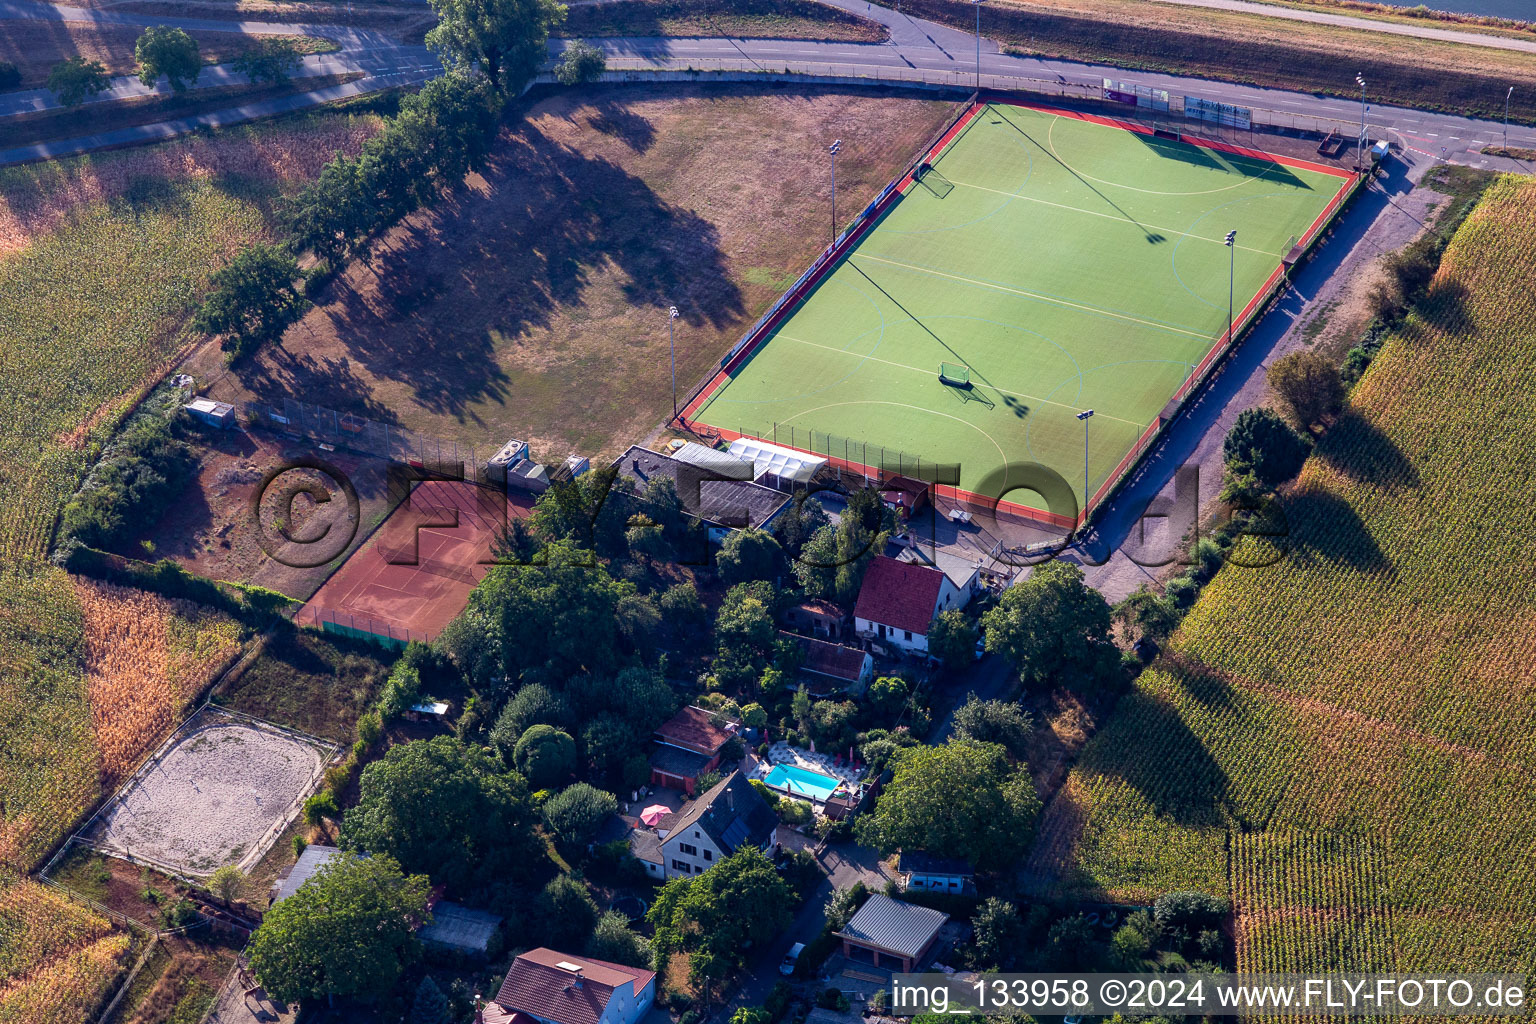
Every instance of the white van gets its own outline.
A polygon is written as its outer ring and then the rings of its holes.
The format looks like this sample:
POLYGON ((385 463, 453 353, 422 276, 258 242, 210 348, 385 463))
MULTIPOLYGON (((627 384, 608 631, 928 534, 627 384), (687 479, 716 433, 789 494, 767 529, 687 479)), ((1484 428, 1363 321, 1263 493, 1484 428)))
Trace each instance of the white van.
POLYGON ((805 948, 805 944, 797 942, 787 952, 779 967, 779 972, 783 975, 788 976, 793 974, 799 957, 805 948))

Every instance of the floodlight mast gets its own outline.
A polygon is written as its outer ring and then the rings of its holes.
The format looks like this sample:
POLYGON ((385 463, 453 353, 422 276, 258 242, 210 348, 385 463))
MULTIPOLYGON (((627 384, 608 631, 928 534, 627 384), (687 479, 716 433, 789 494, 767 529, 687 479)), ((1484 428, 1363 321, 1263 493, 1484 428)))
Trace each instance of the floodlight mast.
POLYGON ((1234 323, 1235 265, 1235 240, 1238 232, 1234 229, 1227 233, 1224 244, 1229 248, 1229 323, 1227 335, 1227 345, 1230 346, 1233 339, 1234 323))
POLYGON ((1357 148, 1357 166, 1363 166, 1367 134, 1366 116, 1367 112, 1366 97, 1366 83, 1362 74, 1357 74, 1356 80, 1361 90, 1361 122, 1360 135, 1357 148))
POLYGON ((1087 508, 1090 500, 1089 487, 1089 445, 1088 422, 1095 414, 1094 409, 1087 409, 1076 414, 1076 418, 1084 423, 1084 481, 1083 514, 1084 523, 1086 523, 1087 508))
POLYGON ((831 164, 831 203, 832 223, 831 230, 832 244, 836 244, 837 236, 837 225, 835 183, 835 158, 841 148, 842 140, 838 139, 828 146, 831 164))
POLYGON ((678 417, 677 392, 676 387, 675 338, 674 324, 680 315, 677 306, 670 306, 668 319, 669 333, 669 347, 671 367, 671 377, 673 412, 672 420, 675 424, 678 417))

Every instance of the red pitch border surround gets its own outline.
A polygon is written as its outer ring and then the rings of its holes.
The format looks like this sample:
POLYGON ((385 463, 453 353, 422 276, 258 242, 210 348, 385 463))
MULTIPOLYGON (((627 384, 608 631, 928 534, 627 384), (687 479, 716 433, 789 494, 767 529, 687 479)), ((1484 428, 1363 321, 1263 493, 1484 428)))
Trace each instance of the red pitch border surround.
MULTIPOLYGON (((713 427, 693 417, 819 285, 891 206, 904 197, 914 180, 918 168, 937 159, 989 104, 1005 104, 1144 135, 1154 135, 1153 128, 1120 119, 989 94, 979 96, 918 159, 913 160, 853 229, 820 256, 812 271, 736 350, 678 415, 684 428, 695 431, 702 427, 726 440, 748 437, 826 458, 833 465, 878 480, 883 474, 881 469, 724 428, 713 427)), ((1071 530, 1086 522, 1089 512, 1109 495, 1162 432, 1163 422, 1153 421, 1076 517, 943 485, 932 484, 935 495, 996 514, 1006 514, 1071 530)), ((1178 141, 1197 147, 1340 177, 1340 189, 1298 241, 1303 253, 1308 252, 1328 224, 1365 179, 1360 173, 1181 133, 1178 141)), ((1201 385, 1212 368, 1251 324, 1261 307, 1273 296, 1287 269, 1282 261, 1236 317, 1232 331, 1221 334, 1184 384, 1169 399, 1181 400, 1201 385)))

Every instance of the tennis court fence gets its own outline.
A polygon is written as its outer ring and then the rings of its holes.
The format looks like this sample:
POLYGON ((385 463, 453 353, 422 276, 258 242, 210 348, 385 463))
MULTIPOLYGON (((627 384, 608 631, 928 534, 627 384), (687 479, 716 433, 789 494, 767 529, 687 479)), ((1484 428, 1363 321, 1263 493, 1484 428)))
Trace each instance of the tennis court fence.
POLYGON ((460 443, 427 436, 384 422, 285 397, 279 400, 244 402, 241 409, 247 423, 254 427, 288 434, 337 449, 425 468, 441 467, 453 473, 462 465, 465 479, 484 483, 485 462, 499 447, 460 443))

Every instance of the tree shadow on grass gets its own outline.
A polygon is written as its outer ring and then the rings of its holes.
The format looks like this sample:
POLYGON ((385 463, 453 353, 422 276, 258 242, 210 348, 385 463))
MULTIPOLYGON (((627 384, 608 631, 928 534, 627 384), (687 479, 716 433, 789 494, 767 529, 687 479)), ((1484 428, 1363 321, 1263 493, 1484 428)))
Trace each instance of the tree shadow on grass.
POLYGON ((358 269, 334 287, 326 310, 350 356, 376 376, 409 384, 416 402, 435 412, 470 418, 470 404, 511 399, 511 381, 498 362, 498 348, 525 344, 528 336, 563 319, 583 317, 593 275, 615 269, 626 304, 653 309, 662 325, 668 305, 677 305, 685 323, 719 329, 737 322, 744 312, 743 296, 730 278, 715 226, 695 213, 664 201, 645 181, 608 160, 593 158, 547 138, 526 123, 501 144, 480 188, 465 187, 374 249, 368 270, 358 269))
POLYGON ((370 383, 359 377, 348 360, 319 357, 302 352, 291 330, 283 345, 269 346, 259 357, 242 361, 236 368, 242 383, 253 393, 273 402, 286 397, 395 425, 400 422, 396 412, 375 397, 370 383))
POLYGON ((635 111, 631 106, 609 98, 596 103, 596 112, 586 116, 587 125, 597 131, 621 141, 638 154, 650 150, 656 138, 656 131, 651 121, 635 111))

